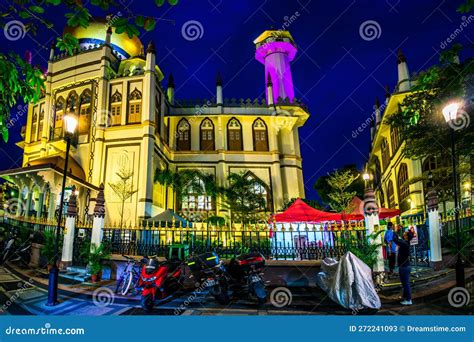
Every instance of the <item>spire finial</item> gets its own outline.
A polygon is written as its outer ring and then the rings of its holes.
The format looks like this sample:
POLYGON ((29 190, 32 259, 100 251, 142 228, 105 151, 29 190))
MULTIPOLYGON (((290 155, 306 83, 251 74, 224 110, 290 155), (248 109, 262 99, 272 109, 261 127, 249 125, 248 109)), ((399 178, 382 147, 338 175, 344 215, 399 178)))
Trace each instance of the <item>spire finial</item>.
POLYGON ((148 54, 149 53, 155 54, 156 53, 155 46, 153 42, 154 41, 150 41, 147 47, 146 53, 148 54))
POLYGON ((398 64, 406 62, 406 58, 401 49, 402 48, 398 49, 397 56, 397 64, 398 64))
POLYGON ((222 86, 222 78, 220 72, 218 72, 216 78, 216 85, 218 86, 222 86))
POLYGON ((268 73, 267 78, 267 86, 271 86, 272 84, 272 80, 270 74, 271 73, 268 73))
POLYGON ((380 102, 378 97, 376 97, 375 100, 375 105, 376 109, 379 109, 380 107, 380 102))
POLYGON ((385 87, 385 97, 388 98, 391 96, 390 90, 390 86, 387 84, 385 87))

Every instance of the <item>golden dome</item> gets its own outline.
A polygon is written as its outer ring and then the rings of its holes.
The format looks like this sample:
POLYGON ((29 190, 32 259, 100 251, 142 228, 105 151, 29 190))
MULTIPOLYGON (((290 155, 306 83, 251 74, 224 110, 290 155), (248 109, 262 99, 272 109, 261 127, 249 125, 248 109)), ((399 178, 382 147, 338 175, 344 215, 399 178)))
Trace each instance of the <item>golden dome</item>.
MULTIPOLYGON (((81 46, 100 44, 105 42, 106 32, 107 29, 105 20, 99 20, 91 21, 87 28, 79 27, 66 27, 65 33, 69 33, 78 39, 81 46)), ((135 36, 130 39, 126 33, 117 34, 113 31, 111 38, 111 42, 113 49, 119 53, 124 58, 134 57, 139 55, 142 48, 142 44, 139 38, 135 36)))

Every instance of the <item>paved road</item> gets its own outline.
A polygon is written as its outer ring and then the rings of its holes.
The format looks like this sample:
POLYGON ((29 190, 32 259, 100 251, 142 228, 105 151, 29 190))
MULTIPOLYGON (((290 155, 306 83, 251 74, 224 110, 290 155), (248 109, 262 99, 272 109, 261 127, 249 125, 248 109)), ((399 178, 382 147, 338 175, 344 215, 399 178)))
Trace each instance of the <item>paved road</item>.
MULTIPOLYGON (((3 268, 0 269, 0 315, 149 315, 293 315, 352 315, 351 311, 343 309, 332 301, 320 289, 310 288, 291 289, 291 293, 281 293, 273 299, 274 306, 270 300, 265 305, 260 307, 251 299, 244 296, 234 297, 228 306, 218 305, 208 293, 195 294, 191 292, 182 292, 156 306, 152 313, 147 313, 140 308, 138 300, 116 298, 112 293, 111 289, 106 287, 99 289, 94 299, 86 296, 66 294, 60 294, 60 304, 53 307, 46 306, 47 293, 45 289, 30 284, 3 268), (291 302, 283 307, 276 307, 288 300, 291 295, 291 302)), ((367 312, 358 314, 413 315, 470 314, 467 308, 457 309, 450 306, 446 295, 417 301, 413 306, 407 307, 402 306, 395 302, 383 303, 382 309, 377 312, 367 312)))

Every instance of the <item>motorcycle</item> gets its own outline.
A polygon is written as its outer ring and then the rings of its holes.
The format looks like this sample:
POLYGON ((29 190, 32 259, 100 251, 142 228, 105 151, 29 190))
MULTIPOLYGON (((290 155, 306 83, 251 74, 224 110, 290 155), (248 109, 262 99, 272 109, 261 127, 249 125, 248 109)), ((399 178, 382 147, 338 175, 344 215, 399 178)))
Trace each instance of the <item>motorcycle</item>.
POLYGON ((141 305, 145 311, 151 312, 157 300, 163 300, 175 292, 180 288, 180 280, 182 272, 182 261, 168 260, 160 262, 155 257, 145 257, 145 262, 141 270, 138 286, 141 290, 141 305))
POLYGON ((8 261, 14 262, 19 261, 23 262, 26 265, 28 265, 31 259, 31 243, 32 235, 30 235, 30 238, 22 243, 17 247, 17 241, 16 243, 17 238, 16 234, 12 234, 10 238, 7 241, 5 245, 4 251, 1 258, 1 265, 8 261))
POLYGON ((219 304, 227 304, 230 302, 229 289, 229 277, 223 263, 219 258, 217 254, 213 252, 206 253, 190 257, 186 263, 190 269, 193 277, 196 281, 196 287, 202 290, 208 289, 211 294, 219 304))
POLYGON ((249 253, 240 255, 235 258, 231 259, 229 266, 229 273, 236 287, 247 291, 249 295, 256 298, 259 305, 265 304, 267 297, 267 293, 265 287, 265 282, 263 276, 263 268, 265 264, 265 259, 263 255, 259 253, 249 253))

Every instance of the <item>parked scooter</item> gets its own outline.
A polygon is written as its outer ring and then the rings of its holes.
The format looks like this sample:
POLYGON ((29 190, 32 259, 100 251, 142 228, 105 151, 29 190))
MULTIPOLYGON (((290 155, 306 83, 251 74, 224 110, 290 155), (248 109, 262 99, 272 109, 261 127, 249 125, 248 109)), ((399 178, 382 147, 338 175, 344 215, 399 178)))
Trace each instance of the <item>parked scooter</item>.
POLYGON ((196 288, 209 289, 211 294, 219 304, 227 304, 230 302, 229 289, 229 277, 223 263, 215 252, 206 253, 190 257, 186 264, 190 268, 192 275, 196 282, 196 288))
POLYGON ((29 239, 18 245, 17 242, 17 237, 15 233, 12 233, 9 239, 7 239, 3 253, 1 257, 1 265, 8 261, 14 262, 19 261, 23 262, 26 265, 28 265, 31 259, 31 240, 34 235, 31 234, 29 239))
POLYGON ((145 263, 142 267, 138 286, 142 288, 141 297, 141 304, 144 310, 148 311, 152 311, 156 301, 164 299, 172 294, 180 288, 180 280, 182 272, 182 262, 178 260, 167 260, 163 262, 159 262, 156 258, 156 255, 151 257, 145 257, 145 263))
POLYGON ((251 296, 256 298, 259 305, 265 304, 267 297, 267 293, 265 287, 265 282, 263 276, 263 270, 265 263, 265 259, 263 255, 259 253, 249 253, 240 255, 235 258, 231 259, 228 269, 236 289, 240 288, 247 291, 251 296))

